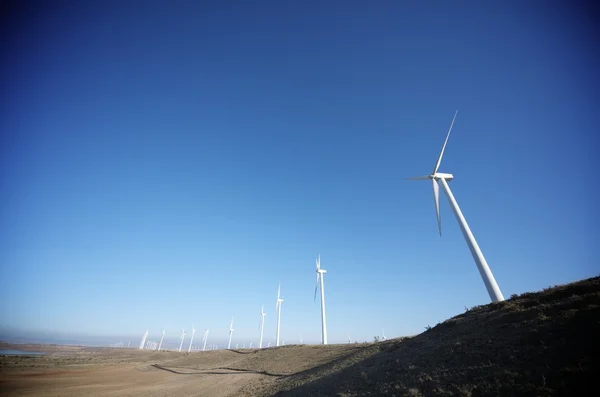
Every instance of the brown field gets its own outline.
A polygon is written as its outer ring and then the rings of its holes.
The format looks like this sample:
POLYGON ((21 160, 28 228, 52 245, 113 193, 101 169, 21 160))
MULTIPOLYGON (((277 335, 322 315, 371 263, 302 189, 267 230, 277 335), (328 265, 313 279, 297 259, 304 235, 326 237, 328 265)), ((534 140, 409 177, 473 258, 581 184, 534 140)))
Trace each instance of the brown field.
POLYGON ((35 357, 0 356, 0 396, 271 396, 332 396, 341 397, 364 396, 553 396, 600 395, 597 379, 600 379, 600 276, 588 280, 514 297, 504 302, 473 308, 412 338, 400 338, 378 343, 319 346, 295 345, 259 350, 227 350, 189 353, 142 351, 131 349, 89 348, 69 346, 0 344, 0 348, 49 352, 47 356, 35 357))

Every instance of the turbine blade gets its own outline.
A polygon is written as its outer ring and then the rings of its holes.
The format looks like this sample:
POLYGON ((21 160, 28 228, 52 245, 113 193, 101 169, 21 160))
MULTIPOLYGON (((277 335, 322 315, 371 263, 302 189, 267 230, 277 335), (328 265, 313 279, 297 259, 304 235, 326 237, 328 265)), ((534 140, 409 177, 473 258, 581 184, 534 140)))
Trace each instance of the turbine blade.
POLYGON ((439 232, 441 237, 442 232, 441 231, 441 219, 440 215, 439 198, 439 187, 438 183, 436 179, 432 179, 433 192, 434 196, 434 200, 436 211, 437 220, 439 232))
POLYGON ((415 177, 411 177, 405 178, 403 179, 410 180, 425 180, 429 179, 429 176, 419 176, 415 177))
POLYGON ((316 280, 315 290, 314 295, 314 301, 316 301, 317 292, 319 285, 319 279, 320 273, 317 273, 316 280))
POLYGON ((278 285, 278 289, 277 298, 279 301, 280 295, 280 282, 278 285))
POLYGON ((432 174, 434 174, 438 171, 444 152, 447 142, 455 120, 458 111, 457 109, 453 118, 452 122, 446 137, 445 141, 441 150, 436 164, 432 174))

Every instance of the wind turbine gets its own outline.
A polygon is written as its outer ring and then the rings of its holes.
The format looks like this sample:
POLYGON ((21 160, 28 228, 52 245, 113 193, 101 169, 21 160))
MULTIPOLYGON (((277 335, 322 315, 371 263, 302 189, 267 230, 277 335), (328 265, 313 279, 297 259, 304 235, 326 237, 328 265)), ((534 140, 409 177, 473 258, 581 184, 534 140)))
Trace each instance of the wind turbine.
POLYGON ((477 266, 492 302, 504 301, 504 298, 499 287, 483 254, 476 241, 474 236, 469 227, 448 184, 453 178, 453 174, 439 173, 438 171, 450 133, 452 129, 458 110, 455 114, 434 168, 431 175, 411 178, 406 178, 413 180, 424 180, 428 179, 432 180, 433 192, 439 232, 441 237, 441 222, 439 204, 439 190, 438 181, 440 181, 446 193, 449 202, 465 239, 477 266))
POLYGON ((181 352, 182 348, 182 347, 186 333, 184 329, 182 329, 182 333, 180 339, 180 343, 179 352, 181 352))
POLYGON ((166 328, 164 328, 162 332, 162 334, 159 345, 158 344, 158 349, 156 350, 160 351, 166 330, 166 328))
POLYGON ((321 306, 322 328, 322 344, 327 345, 327 336, 326 319, 325 306, 324 283, 324 275, 326 272, 326 270, 320 268, 320 254, 316 261, 316 283, 315 287, 314 300, 316 300, 317 291, 319 287, 319 282, 320 280, 321 298, 321 306))
POLYGON ((192 333, 189 345, 188 352, 191 352, 192 345, 196 329, 194 328, 194 324, 192 327, 192 333))
POLYGON ((261 308, 260 330, 259 349, 263 348, 262 347, 263 336, 264 326, 264 318, 266 315, 266 313, 264 311, 264 304, 261 308))
POLYGON ((140 342, 139 349, 142 350, 144 349, 146 342, 146 341, 148 334, 148 329, 147 329, 142 338, 140 342))
POLYGON ((386 340, 384 329, 382 329, 382 336, 381 340, 384 341, 386 340))
POLYGON ((277 299, 276 303, 277 317, 277 325, 276 342, 276 346, 279 346, 280 334, 280 324, 281 308, 283 300, 283 299, 280 298, 280 284, 279 282, 278 288, 277 299))
POLYGON ((230 349, 232 336, 234 329, 232 328, 233 324, 233 316, 232 318, 229 331, 229 337, 228 348, 226 349, 230 349))
POLYGON ((202 350, 205 351, 206 347, 207 339, 209 332, 209 328, 206 328, 205 332, 203 336, 203 346, 202 350))

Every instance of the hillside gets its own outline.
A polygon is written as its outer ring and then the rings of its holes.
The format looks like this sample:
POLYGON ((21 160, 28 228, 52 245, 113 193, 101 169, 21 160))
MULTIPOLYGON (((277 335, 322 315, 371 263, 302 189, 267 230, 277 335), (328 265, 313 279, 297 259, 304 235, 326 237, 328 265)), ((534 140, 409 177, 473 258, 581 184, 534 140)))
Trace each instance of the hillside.
POLYGON ((165 396, 276 396, 280 397, 319 396, 353 397, 358 396, 564 396, 598 394, 596 379, 600 378, 600 276, 590 279, 512 298, 504 302, 475 307, 412 338, 400 338, 378 343, 319 346, 295 345, 258 350, 226 350, 192 353, 142 351, 131 349, 88 348, 28 346, 33 350, 47 350, 49 355, 41 357, 0 357, 0 392, 7 395, 56 396, 165 396))
POLYGON ((300 373, 283 379, 264 393, 264 395, 291 396, 327 395, 344 397, 359 396, 538 396, 589 395, 587 390, 599 392, 600 362, 600 276, 590 279, 533 293, 527 293, 500 303, 479 306, 450 319, 411 339, 393 340, 379 344, 379 352, 339 370, 334 369, 344 364, 331 364, 312 373, 300 373))

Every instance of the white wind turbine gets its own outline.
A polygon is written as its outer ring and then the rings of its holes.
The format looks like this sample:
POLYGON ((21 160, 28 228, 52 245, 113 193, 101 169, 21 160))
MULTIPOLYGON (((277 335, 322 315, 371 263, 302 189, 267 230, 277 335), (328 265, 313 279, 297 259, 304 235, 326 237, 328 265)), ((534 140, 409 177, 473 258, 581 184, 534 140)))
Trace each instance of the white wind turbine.
POLYGON ((179 352, 181 352, 182 348, 182 347, 186 333, 184 329, 182 329, 182 333, 180 339, 180 343, 179 352))
POLYGON ((277 299, 276 303, 277 317, 277 323, 276 342, 276 346, 279 346, 280 334, 280 326, 281 308, 283 300, 283 299, 280 298, 280 284, 279 282, 278 288, 277 299))
POLYGON ((453 180, 453 174, 439 173, 438 170, 441 163, 445 148, 458 111, 456 111, 450 127, 436 163, 431 175, 411 178, 406 178, 413 180, 423 180, 430 179, 432 182, 434 198, 439 232, 441 237, 441 222, 439 204, 439 188, 438 181, 440 181, 446 193, 449 202, 459 224, 461 230, 474 259, 492 302, 504 301, 504 298, 498 285, 476 241, 474 236, 469 227, 447 182, 453 180))
POLYGON ((319 288, 319 282, 320 280, 321 298, 321 306, 322 328, 322 344, 327 345, 327 336, 326 319, 325 306, 324 283, 324 275, 326 272, 326 270, 320 268, 320 254, 316 261, 316 283, 315 287, 314 300, 316 300, 317 289, 319 288))
POLYGON ((263 338, 264 324, 264 318, 266 315, 266 313, 264 311, 264 305, 261 307, 260 330, 259 349, 263 348, 262 347, 263 338))
POLYGON ((162 334, 159 345, 158 344, 158 349, 156 350, 160 351, 166 330, 166 328, 164 328, 162 332, 162 334))
POLYGON ((230 349, 231 344, 232 336, 234 329, 232 328, 233 324, 233 316, 232 318, 229 331, 229 337, 228 348, 226 349, 230 349))
POLYGON ((196 329, 194 328, 194 324, 192 327, 192 333, 189 345, 188 352, 191 352, 192 345, 196 329))
POLYGON ((205 332, 203 336, 203 346, 202 351, 205 351, 206 347, 207 340, 209 332, 209 328, 206 328, 205 332))
POLYGON ((146 342, 146 341, 148 334, 148 329, 147 329, 142 338, 140 342, 139 349, 142 350, 144 349, 146 342))

